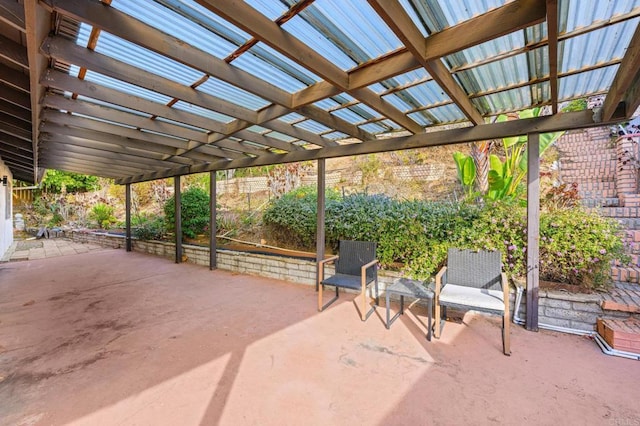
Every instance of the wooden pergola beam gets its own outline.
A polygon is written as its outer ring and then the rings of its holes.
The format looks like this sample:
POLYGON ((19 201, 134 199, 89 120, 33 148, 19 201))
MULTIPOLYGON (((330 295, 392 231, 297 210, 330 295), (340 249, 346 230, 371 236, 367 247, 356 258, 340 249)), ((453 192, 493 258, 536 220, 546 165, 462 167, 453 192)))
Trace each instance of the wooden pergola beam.
POLYGON ((21 67, 26 70, 30 69, 27 56, 27 51, 26 47, 4 36, 0 35, 0 58, 1 58, 13 64, 21 67))
POLYGON ((422 127, 369 89, 351 90, 348 85, 349 79, 347 73, 342 70, 283 29, 247 4, 228 0, 197 0, 198 3, 232 23, 300 65, 320 76, 342 90, 357 98, 370 107, 413 133, 422 133, 422 127))
MULTIPOLYGON (((411 51, 400 51, 372 64, 366 64, 349 72, 349 88, 358 88, 367 86, 419 68, 422 64, 419 57, 426 61, 431 61, 479 44, 500 36, 540 23, 545 19, 545 6, 537 0, 519 0, 507 4, 482 15, 435 33, 424 39, 422 52, 416 57, 411 51)), ((324 98, 336 95, 334 87, 323 82, 321 82, 293 94, 293 107, 315 102, 324 98)), ((394 8, 397 3, 385 0, 375 1, 373 5, 378 3, 386 8, 394 8)), ((413 37, 414 42, 418 38, 413 37)))
POLYGON ((23 33, 26 33, 25 12, 23 5, 14 0, 0 0, 0 21, 23 33))
MULTIPOLYGON (((544 133, 608 125, 620 121, 625 117, 617 116, 608 121, 597 121, 592 112, 588 110, 541 117, 488 124, 479 126, 447 130, 401 137, 396 137, 363 143, 358 143, 324 148, 320 150, 297 151, 285 154, 269 154, 254 159, 234 160, 226 163, 218 162, 209 164, 205 166, 191 166, 182 174, 199 173, 209 171, 307 161, 322 158, 331 158, 428 147, 464 143, 523 135, 531 133, 544 133)), ((138 182, 162 178, 176 175, 178 171, 170 170, 162 174, 148 174, 119 179, 115 182, 119 184, 138 182)))
POLYGON ((627 118, 632 116, 640 103, 640 91, 639 87, 640 73, 640 26, 637 26, 617 73, 606 97, 602 109, 602 120, 609 120, 614 114, 619 107, 623 107, 627 118))
MULTIPOLYGON (((54 3, 51 9, 98 28, 153 51, 254 94, 285 108, 277 115, 270 119, 274 119, 291 111, 292 95, 278 87, 264 81, 247 72, 196 48, 186 44, 182 41, 131 17, 117 10, 95 2, 79 2, 71 0, 61 0, 54 3)), ((353 137, 361 137, 355 126, 349 126, 347 122, 341 122, 341 130, 353 137)), ((320 142, 320 146, 330 146, 332 142, 316 136, 316 143, 320 142)), ((329 122, 324 122, 322 117, 316 115, 315 120, 329 126, 329 122)), ((256 124, 265 121, 259 116, 256 124)))
POLYGON ((554 114, 558 113, 558 99, 559 95, 558 68, 558 0, 547 0, 547 26, 548 42, 549 76, 550 89, 552 112, 554 114))

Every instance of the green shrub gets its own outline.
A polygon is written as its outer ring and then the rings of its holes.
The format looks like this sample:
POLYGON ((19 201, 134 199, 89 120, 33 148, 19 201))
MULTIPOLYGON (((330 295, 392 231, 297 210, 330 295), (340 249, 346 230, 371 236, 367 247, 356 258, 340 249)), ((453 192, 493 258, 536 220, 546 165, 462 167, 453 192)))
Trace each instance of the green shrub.
POLYGON ((144 215, 132 218, 132 232, 134 237, 138 239, 147 241, 152 240, 159 240, 163 239, 165 232, 165 222, 163 216, 157 216, 144 215))
POLYGON ((600 288, 606 286, 610 281, 610 267, 613 260, 618 259, 626 263, 629 259, 624 255, 623 244, 618 234, 619 224, 613 220, 579 209, 564 209, 540 215, 540 275, 542 279, 580 285, 590 288, 600 288))
MULTIPOLYGON (((183 235, 190 238, 194 238, 199 234, 205 233, 208 229, 210 214, 210 199, 208 194, 205 190, 198 187, 192 187, 181 193, 181 209, 182 229, 183 235)), ((169 231, 175 231, 175 196, 173 196, 164 204, 164 209, 166 224, 169 231)))
POLYGON ((95 222, 100 228, 105 229, 109 229, 113 223, 117 223, 117 219, 113 216, 114 208, 104 203, 98 203, 94 205, 89 213, 89 219, 95 222))
MULTIPOLYGON (((269 239, 281 243, 288 243, 304 249, 310 249, 314 247, 316 238, 317 214, 317 192, 315 187, 307 186, 293 190, 272 201, 263 214, 263 222, 269 239)), ((339 199, 339 193, 333 190, 327 190, 326 194, 327 206, 339 199)))

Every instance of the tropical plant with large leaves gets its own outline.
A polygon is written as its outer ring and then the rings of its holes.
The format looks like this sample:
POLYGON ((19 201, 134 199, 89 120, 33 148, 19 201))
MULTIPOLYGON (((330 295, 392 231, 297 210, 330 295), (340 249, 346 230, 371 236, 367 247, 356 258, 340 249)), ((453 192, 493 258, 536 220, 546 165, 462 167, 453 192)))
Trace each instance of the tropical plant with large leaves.
MULTIPOLYGON (((505 157, 504 161, 494 154, 490 155, 490 168, 488 176, 489 189, 486 196, 490 199, 497 200, 515 196, 518 188, 527 173, 527 136, 512 137, 503 138, 502 141, 505 157)), ((551 133, 540 134, 539 141, 539 150, 540 156, 565 132, 555 132, 551 133)), ((517 114, 517 117, 505 115, 500 115, 496 121, 500 122, 506 121, 512 119, 526 119, 540 116, 542 108, 535 108, 522 111, 517 114)))
POLYGON ((474 160, 471 156, 458 151, 453 154, 454 162, 455 160, 459 180, 466 193, 469 197, 473 192, 474 183, 476 179, 476 166, 474 160))

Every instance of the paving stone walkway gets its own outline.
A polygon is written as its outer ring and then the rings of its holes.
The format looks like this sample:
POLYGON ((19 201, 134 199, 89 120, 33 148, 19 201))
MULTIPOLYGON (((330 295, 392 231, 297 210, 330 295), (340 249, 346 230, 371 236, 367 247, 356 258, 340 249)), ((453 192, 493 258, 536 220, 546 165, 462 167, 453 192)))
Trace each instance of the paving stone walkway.
POLYGON ((40 259, 84 253, 91 251, 106 250, 109 249, 99 245, 88 243, 78 243, 65 238, 54 238, 56 239, 23 240, 14 242, 1 259, 0 262, 5 262, 24 261, 40 259))

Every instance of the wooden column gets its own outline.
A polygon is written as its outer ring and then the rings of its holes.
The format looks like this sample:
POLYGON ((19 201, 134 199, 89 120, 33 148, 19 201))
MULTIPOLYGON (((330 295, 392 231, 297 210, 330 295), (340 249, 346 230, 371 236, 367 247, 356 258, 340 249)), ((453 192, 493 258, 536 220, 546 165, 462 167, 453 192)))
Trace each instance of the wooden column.
POLYGON ((210 224, 209 222, 210 237, 209 245, 210 251, 210 257, 209 261, 211 270, 217 269, 217 242, 216 238, 217 232, 217 206, 216 208, 217 200, 217 190, 216 171, 210 171, 210 224))
POLYGON ((125 186, 125 220, 126 242, 126 251, 131 253, 132 249, 131 228, 131 184, 127 183, 125 186))
POLYGON ((174 182, 175 218, 175 263, 182 263, 182 256, 183 252, 182 247, 182 231, 181 208, 181 193, 180 176, 174 176, 174 182))
POLYGON ((527 180, 527 275, 526 282, 527 286, 526 297, 526 329, 532 331, 538 331, 538 302, 539 280, 539 241, 540 195, 539 166, 539 133, 528 134, 527 152, 528 156, 527 167, 528 165, 527 180))
MULTIPOLYGON (((317 230, 316 259, 317 263, 324 259, 325 251, 325 194, 326 168, 325 159, 319 159, 317 162, 317 230)), ((316 292, 319 288, 319 277, 317 274, 316 281, 316 292)))

